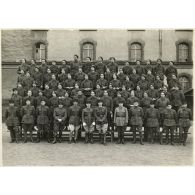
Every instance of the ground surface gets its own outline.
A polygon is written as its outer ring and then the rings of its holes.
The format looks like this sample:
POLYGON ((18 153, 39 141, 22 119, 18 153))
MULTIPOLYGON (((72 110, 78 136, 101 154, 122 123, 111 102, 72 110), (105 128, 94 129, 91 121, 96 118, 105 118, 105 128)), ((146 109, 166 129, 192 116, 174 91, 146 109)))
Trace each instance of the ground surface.
POLYGON ((135 145, 129 142, 124 145, 118 145, 113 143, 109 143, 106 147, 103 146, 98 143, 90 144, 85 144, 81 142, 77 144, 69 144, 66 142, 59 144, 59 143, 54 145, 46 142, 41 142, 38 144, 29 142, 25 144, 21 143, 17 144, 16 143, 10 144, 9 141, 10 141, 9 132, 8 133, 4 124, 3 125, 3 162, 4 166, 69 166, 67 165, 76 166, 119 166, 132 166, 130 165, 138 166, 151 165, 155 166, 159 165, 163 166, 186 165, 193 165, 192 148, 192 135, 189 136, 188 142, 186 147, 177 145, 173 146, 169 145, 160 145, 156 143, 152 145, 146 142, 144 146, 142 146, 138 143, 135 145))

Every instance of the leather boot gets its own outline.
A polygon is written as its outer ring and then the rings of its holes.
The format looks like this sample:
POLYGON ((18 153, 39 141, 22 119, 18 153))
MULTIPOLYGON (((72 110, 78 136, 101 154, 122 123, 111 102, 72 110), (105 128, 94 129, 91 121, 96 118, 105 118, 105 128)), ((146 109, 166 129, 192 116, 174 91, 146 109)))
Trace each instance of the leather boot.
POLYGON ((187 132, 184 132, 183 141, 183 146, 186 146, 187 134, 187 132))
POLYGON ((174 145, 174 134, 172 132, 171 137, 171 145, 174 145))
POLYGON ((15 137, 16 143, 19 143, 19 135, 18 128, 15 132, 15 137))
POLYGON ((74 135, 74 143, 77 143, 78 134, 78 130, 75 130, 74 135))
POLYGON ((152 129, 150 134, 151 136, 151 142, 153 145, 154 141, 154 133, 152 129))
POLYGON ((72 142, 72 133, 74 132, 70 132, 69 137, 69 144, 73 143, 72 142))
POLYGON ((32 131, 30 131, 30 139, 32 143, 34 142, 33 137, 32 131))
POLYGON ((143 145, 144 145, 143 142, 143 136, 141 131, 140 134, 140 144, 143 145))
POLYGON ((136 142, 136 130, 133 130, 133 144, 137 143, 136 142))
POLYGON ((99 143, 102 144, 102 135, 103 134, 99 133, 99 143))
POLYGON ((87 144, 89 140, 89 135, 88 134, 90 133, 86 132, 85 133, 85 144, 87 144))
POLYGON ((94 143, 93 140, 93 132, 91 132, 90 135, 90 143, 93 144, 94 143))
POLYGON ((121 130, 119 128, 118 133, 118 140, 117 144, 121 144, 121 130))
POLYGON ((57 143, 57 138, 56 140, 57 135, 55 133, 54 135, 54 139, 52 143, 53 144, 57 143))
POLYGON ((59 131, 59 140, 58 140, 60 144, 62 141, 62 137, 61 139, 62 135, 62 131, 59 131))
POLYGON ((170 144, 169 143, 169 134, 166 134, 166 145, 170 144))
POLYGON ((15 138, 14 134, 14 130, 10 130, 10 135, 11 139, 10 143, 14 143, 15 141, 15 140, 14 136, 15 138))
POLYGON ((36 143, 39 143, 40 141, 40 132, 37 132, 37 138, 36 143))
POLYGON ((103 145, 106 146, 106 133, 104 133, 103 136, 103 145))
POLYGON ((183 137, 181 133, 179 133, 179 144, 180 146, 183 142, 183 137))
POLYGON ((125 144, 124 137, 124 130, 122 130, 121 133, 121 143, 124 144, 125 144))
POLYGON ((27 131, 24 131, 24 139, 23 143, 27 143, 27 131))

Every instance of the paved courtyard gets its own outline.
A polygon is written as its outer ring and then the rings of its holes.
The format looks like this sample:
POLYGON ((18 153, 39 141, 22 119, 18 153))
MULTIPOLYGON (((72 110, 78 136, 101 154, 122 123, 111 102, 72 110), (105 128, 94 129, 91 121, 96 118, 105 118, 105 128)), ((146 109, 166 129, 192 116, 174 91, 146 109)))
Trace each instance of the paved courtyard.
POLYGON ((69 144, 66 142, 54 144, 50 144, 46 142, 41 142, 38 144, 29 142, 25 144, 21 143, 17 144, 16 143, 10 144, 9 142, 10 140, 9 133, 3 123, 3 165, 6 166, 74 166, 132 166, 145 166, 143 165, 152 166, 176 166, 180 165, 182 166, 189 165, 193 165, 193 154, 192 133, 189 137, 188 142, 186 147, 177 145, 173 146, 169 145, 160 145, 156 143, 152 145, 146 142, 144 146, 142 146, 138 143, 135 145, 127 141, 125 145, 118 145, 114 143, 109 143, 106 147, 98 143, 90 144, 85 144, 81 142, 77 144, 69 144))

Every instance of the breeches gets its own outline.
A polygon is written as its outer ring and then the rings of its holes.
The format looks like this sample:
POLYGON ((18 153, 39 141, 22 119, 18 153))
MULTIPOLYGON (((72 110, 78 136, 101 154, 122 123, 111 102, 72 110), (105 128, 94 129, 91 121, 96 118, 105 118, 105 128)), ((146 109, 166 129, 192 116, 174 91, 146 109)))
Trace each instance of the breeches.
POLYGON ((190 127, 191 126, 184 127, 180 126, 179 128, 179 132, 180 134, 184 133, 188 133, 188 131, 190 127))
POLYGON ((89 125, 85 125, 83 126, 84 130, 88 133, 90 133, 94 131, 94 127, 91 123, 90 127, 89 125))
POLYGON ((133 132, 137 130, 137 131, 142 132, 142 125, 132 125, 132 130, 133 132))
POLYGON ((32 132, 33 130, 33 124, 24 124, 22 125, 25 132, 29 131, 32 132))
POLYGON ((54 123, 54 132, 63 131, 64 127, 65 127, 64 123, 54 123))
POLYGON ((98 124, 97 123, 96 128, 99 132, 100 133, 101 133, 105 134, 107 131, 108 127, 108 123, 104 124, 98 124))

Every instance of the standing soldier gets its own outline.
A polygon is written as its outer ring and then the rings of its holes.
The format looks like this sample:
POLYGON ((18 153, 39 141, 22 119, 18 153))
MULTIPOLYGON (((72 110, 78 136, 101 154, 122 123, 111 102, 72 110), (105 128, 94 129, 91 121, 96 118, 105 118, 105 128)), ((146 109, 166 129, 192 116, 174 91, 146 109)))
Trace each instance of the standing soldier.
POLYGON ((35 108, 36 108, 41 105, 41 101, 44 101, 46 104, 47 106, 49 101, 44 95, 43 97, 43 93, 42 90, 39 90, 39 94, 38 95, 35 99, 36 104, 35 102, 35 108))
POLYGON ((146 121, 146 127, 148 128, 150 140, 151 143, 154 143, 154 134, 158 132, 159 128, 159 123, 160 115, 158 109, 154 108, 154 102, 153 100, 150 104, 150 108, 147 109, 144 115, 144 117, 146 121))
POLYGON ((19 94, 18 96, 18 89, 17 88, 13 88, 13 93, 11 97, 11 99, 14 103, 14 107, 15 105, 19 110, 21 108, 22 104, 22 98, 19 94))
POLYGON ((57 90, 59 82, 56 78, 55 74, 52 74, 52 79, 50 80, 48 84, 51 89, 55 91, 56 90, 57 90))
POLYGON ((125 63, 125 64, 122 69, 124 74, 128 76, 130 76, 130 74, 132 74, 133 69, 130 65, 128 61, 126 62, 125 63))
POLYGON ((91 102, 91 106, 93 109, 97 107, 98 102, 98 98, 95 96, 95 92, 93 91, 91 91, 91 96, 86 100, 91 102))
POLYGON ((35 107, 31 105, 31 103, 30 99, 26 99, 26 105, 21 108, 22 124, 24 132, 24 143, 28 142, 27 141, 27 134, 28 130, 30 133, 30 137, 32 143, 33 141, 33 134, 32 134, 34 126, 35 120, 35 107))
POLYGON ((11 142, 9 143, 12 143, 16 141, 17 144, 19 141, 19 121, 20 115, 19 110, 18 108, 14 106, 14 101, 12 100, 9 101, 9 106, 6 110, 5 112, 5 116, 7 128, 10 132, 11 142))
POLYGON ((117 142, 118 144, 122 143, 122 144, 126 143, 124 141, 124 132, 128 123, 128 112, 127 108, 123 106, 123 101, 119 101, 119 106, 115 109, 114 116, 114 124, 116 125, 116 129, 118 132, 118 142, 117 142))
POLYGON ((136 62, 135 68, 136 72, 140 77, 143 73, 144 75, 144 69, 142 65, 141 66, 141 62, 142 61, 138 60, 136 62))
POLYGON ((67 77, 68 77, 67 80, 65 80, 62 84, 63 88, 69 92, 67 93, 71 93, 71 92, 75 85, 75 80, 73 79, 72 78, 71 74, 68 74, 67 77))
POLYGON ((99 75, 97 71, 96 73, 94 66, 93 67, 92 65, 91 70, 88 74, 89 78, 89 80, 91 80, 93 84, 93 90, 96 86, 96 83, 99 77, 99 75))
POLYGON ((144 71, 144 74, 147 74, 149 70, 152 74, 153 70, 153 68, 151 64, 152 64, 151 60, 150 59, 146 61, 146 65, 143 67, 144 71))
POLYGON ((17 87, 18 95, 22 97, 23 99, 25 97, 26 93, 26 91, 23 87, 21 83, 17 83, 17 87))
POLYGON ((81 84, 81 83, 85 78, 85 74, 82 70, 82 67, 79 67, 78 72, 77 71, 75 75, 74 78, 75 76, 75 81, 80 84, 81 84))
POLYGON ((51 142, 50 137, 49 120, 50 122, 50 112, 49 107, 44 104, 46 104, 45 100, 42 100, 40 106, 38 106, 36 110, 37 124, 36 122, 38 130, 37 133, 37 143, 41 141, 40 140, 41 135, 45 135, 46 134, 47 136, 47 140, 49 144, 51 142))
POLYGON ((59 96, 59 99, 64 98, 65 94, 66 91, 63 89, 61 83, 58 83, 58 89, 57 87, 56 94, 58 98, 59 96))
POLYGON ((58 75, 58 79, 60 83, 64 82, 67 78, 67 76, 66 72, 64 68, 62 68, 60 74, 58 75))
POLYGON ((57 108, 54 108, 54 115, 53 113, 54 121, 54 139, 52 143, 54 144, 57 142, 57 135, 59 132, 59 139, 58 141, 61 143, 62 132, 65 126, 65 121, 67 117, 67 112, 65 108, 64 109, 62 101, 59 101, 59 104, 57 108))
POLYGON ((122 68, 119 69, 119 74, 118 72, 117 77, 121 84, 123 84, 126 78, 126 76, 123 72, 122 68))
POLYGON ((104 63, 103 64, 103 59, 100 55, 98 58, 98 61, 95 65, 95 69, 98 73, 99 74, 104 74, 106 70, 106 67, 104 63))
POLYGON ((108 83, 106 79, 104 79, 104 74, 100 74, 100 79, 98 79, 96 84, 97 86, 97 84, 100 85, 101 89, 104 89, 102 90, 107 89, 108 85, 108 83))
POLYGON ((60 71, 58 72, 62 72, 62 68, 64 70, 65 74, 71 73, 70 72, 70 66, 68 65, 66 60, 62 60, 61 62, 61 66, 59 67, 60 71))
POLYGON ((106 145, 106 134, 108 127, 107 115, 107 111, 106 107, 103 106, 103 103, 101 99, 99 100, 98 101, 98 106, 95 110, 95 114, 96 128, 99 132, 99 137, 100 143, 106 145))
POLYGON ((72 141, 73 132, 74 134, 74 141, 76 144, 78 137, 78 131, 80 127, 81 121, 81 108, 78 104, 78 99, 74 98, 76 99, 73 99, 73 105, 69 108, 68 112, 69 124, 68 129, 70 130, 69 141, 70 145, 72 141))
POLYGON ((184 146, 186 145, 187 135, 188 137, 188 131, 191 125, 191 122, 189 122, 193 119, 191 109, 187 108, 187 104, 185 101, 182 106, 178 111, 179 127, 179 139, 180 145, 182 141, 184 146))
POLYGON ((20 74, 22 69, 24 71, 24 73, 28 72, 30 68, 26 61, 26 59, 22 59, 21 61, 21 65, 19 65, 17 72, 19 74, 20 74))
POLYGON ((83 89, 83 92, 86 97, 89 97, 92 89, 93 89, 93 85, 92 81, 88 79, 88 75, 86 74, 84 78, 84 79, 81 84, 81 88, 83 89))
POLYGON ((174 66, 174 62, 172 60, 171 62, 170 60, 169 65, 166 69, 165 71, 165 75, 167 78, 167 82, 168 84, 171 79, 173 74, 176 75, 177 78, 177 74, 178 74, 176 66, 174 66))
POLYGON ((57 65, 56 66, 56 61, 52 61, 52 63, 50 67, 51 73, 55 75, 57 77, 59 73, 59 69, 57 65))
POLYGON ((163 65, 162 64, 162 60, 161 59, 157 59, 157 64, 153 69, 153 73, 155 76, 159 75, 161 81, 162 80, 163 82, 164 79, 165 69, 163 65))
POLYGON ((76 71, 77 73, 80 65, 80 63, 78 59, 79 58, 78 55, 74 55, 74 58, 72 63, 71 64, 70 69, 70 73, 73 78, 74 78, 74 77, 76 73, 76 71))
POLYGON ((113 111, 119 106, 119 102, 122 102, 125 107, 126 103, 126 100, 122 97, 121 92, 117 92, 117 97, 114 98, 113 103, 113 111))
POLYGON ((46 74, 48 67, 47 63, 46 65, 46 61, 47 60, 43 59, 41 61, 40 71, 43 75, 46 74))
POLYGON ((135 105, 131 107, 129 111, 130 124, 132 128, 133 134, 133 142, 135 145, 136 141, 136 130, 140 131, 139 132, 140 138, 140 144, 143 145, 142 129, 143 121, 143 117, 144 115, 143 110, 142 108, 138 106, 138 101, 135 101, 134 104, 135 105))
POLYGON ((24 90, 28 90, 32 87, 33 81, 34 81, 29 72, 27 72, 26 75, 25 79, 23 81, 23 87, 26 89, 24 90))
POLYGON ((50 89, 50 88, 48 84, 45 84, 45 89, 43 91, 43 95, 49 100, 52 96, 52 91, 54 90, 50 89))
POLYGON ((114 99, 116 95, 116 91, 113 89, 112 84, 109 84, 109 87, 107 91, 108 91, 108 95, 112 98, 114 99))
POLYGON ((148 84, 149 84, 145 77, 146 76, 142 74, 141 76, 141 80, 139 81, 138 81, 137 85, 139 85, 141 89, 141 90, 146 91, 148 88, 148 84))
POLYGON ((134 87, 136 87, 139 80, 140 80, 140 76, 136 73, 136 69, 133 69, 132 73, 129 78, 133 83, 134 87))
POLYGON ((124 80, 123 85, 125 85, 126 90, 130 92, 132 90, 134 90, 134 84, 129 78, 129 76, 126 76, 125 81, 124 80))
POLYGON ((32 88, 30 89, 32 92, 32 96, 36 98, 38 96, 39 92, 39 87, 37 87, 37 85, 35 81, 33 81, 32 88))
MULTIPOLYGON (((172 108, 171 104, 168 104, 166 109, 164 110, 162 120, 163 118, 163 129, 166 133, 166 144, 169 144, 169 132, 171 135, 171 145, 174 145, 174 131, 176 130, 177 120, 177 114, 175 110, 173 109, 172 108)), ((161 136, 161 141, 162 139, 162 134, 161 136)))
POLYGON ((29 90, 28 89, 27 96, 23 98, 23 105, 26 105, 26 100, 29 100, 31 102, 31 106, 35 106, 34 107, 36 106, 36 102, 35 97, 32 96, 32 92, 33 91, 29 90))
POLYGON ((39 70, 39 69, 36 65, 34 73, 30 75, 32 75, 32 77, 37 84, 37 87, 42 88, 43 86, 43 76, 39 70))
POLYGON ((113 78, 113 73, 111 73, 109 68, 106 68, 106 71, 104 75, 105 75, 105 79, 106 79, 109 84, 113 78))
POLYGON ((50 69, 48 68, 46 73, 43 74, 43 83, 44 85, 50 82, 52 78, 52 74, 50 69))
POLYGON ((110 84, 112 84, 113 89, 117 92, 121 87, 121 82, 117 79, 117 75, 115 74, 113 74, 113 80, 111 80, 110 84))
POLYGON ((86 108, 83 109, 82 114, 82 119, 83 127, 85 130, 85 143, 89 143, 89 142, 93 144, 93 134, 95 123, 94 111, 91 107, 91 104, 88 100, 86 103, 86 108))
POLYGON ((134 102, 140 102, 140 100, 135 96, 135 92, 132 90, 130 94, 130 96, 127 100, 126 105, 127 103, 127 107, 128 109, 134 105, 134 102))
POLYGON ((103 95, 103 90, 102 90, 100 85, 98 83, 96 86, 95 93, 97 98, 98 97, 99 100, 103 95))
POLYGON ((109 68, 111 73, 113 73, 113 74, 118 72, 118 66, 116 62, 116 59, 114 57, 110 57, 110 62, 107 66, 107 68, 109 68))
POLYGON ((24 70, 21 70, 19 76, 18 74, 17 83, 21 83, 23 85, 25 78, 26 78, 24 70))
POLYGON ((144 91, 142 90, 141 89, 139 85, 137 85, 135 93, 135 95, 141 102, 141 100, 143 97, 144 91))
POLYGON ((86 75, 87 74, 89 73, 91 69, 92 63, 91 57, 86 57, 85 63, 84 61, 82 65, 83 69, 83 71, 86 75))

